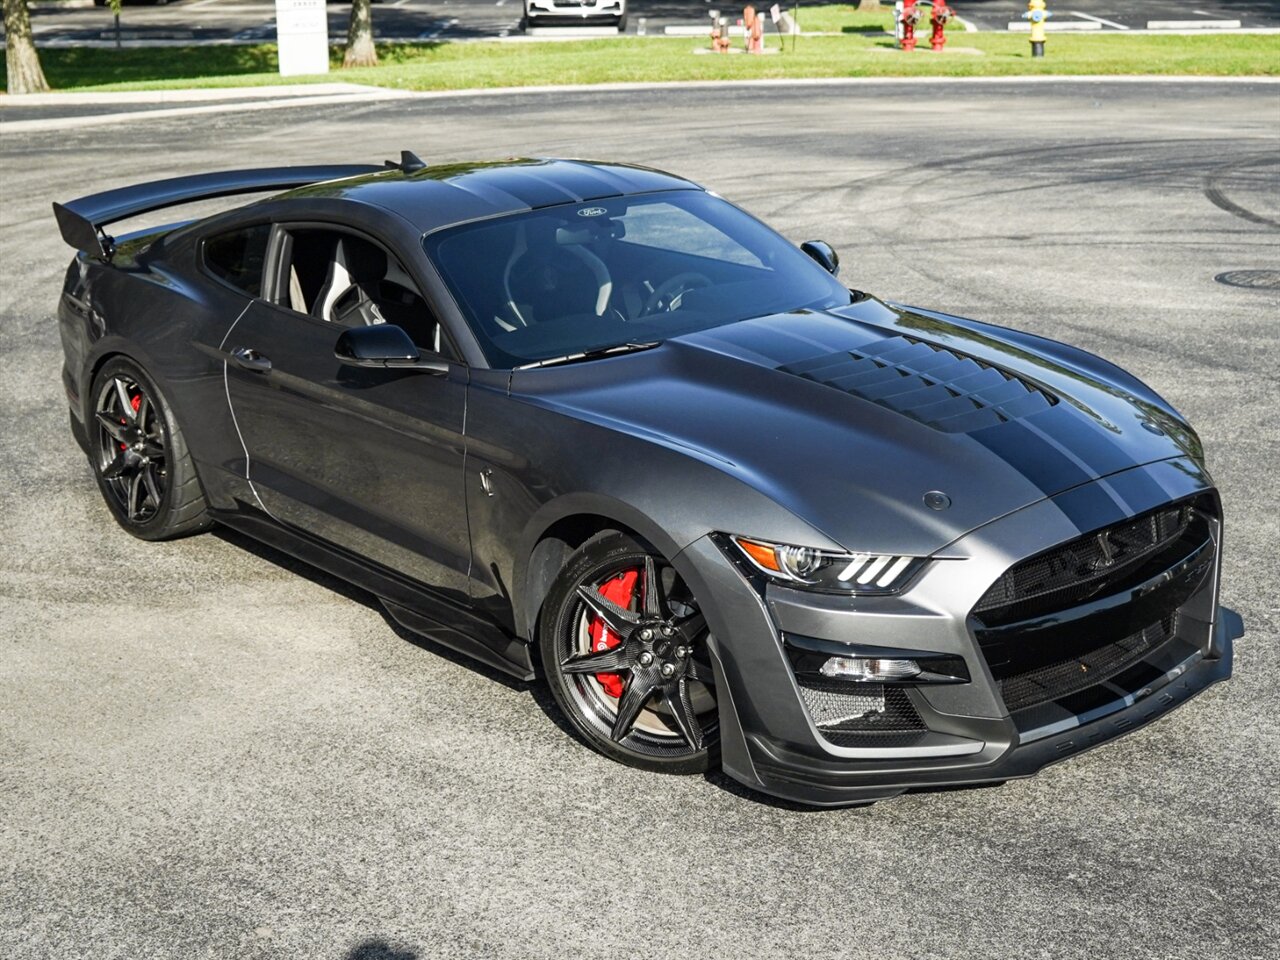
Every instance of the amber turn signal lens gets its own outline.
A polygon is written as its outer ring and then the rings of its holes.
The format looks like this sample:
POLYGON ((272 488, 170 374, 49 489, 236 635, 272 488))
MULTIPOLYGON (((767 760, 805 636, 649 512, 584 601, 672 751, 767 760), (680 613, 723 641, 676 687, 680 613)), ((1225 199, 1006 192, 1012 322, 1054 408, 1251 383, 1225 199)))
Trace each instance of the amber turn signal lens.
POLYGON ((782 571, 777 558, 776 551, 773 546, 738 538, 735 538, 738 546, 754 560, 757 564, 766 569, 781 573, 782 571))

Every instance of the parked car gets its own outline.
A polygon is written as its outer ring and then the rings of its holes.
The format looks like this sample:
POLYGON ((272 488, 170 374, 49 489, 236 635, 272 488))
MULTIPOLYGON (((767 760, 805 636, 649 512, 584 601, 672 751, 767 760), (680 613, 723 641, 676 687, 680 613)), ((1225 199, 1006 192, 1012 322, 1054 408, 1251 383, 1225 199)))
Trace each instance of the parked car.
POLYGON ((523 680, 543 680, 581 741, 626 765, 679 774, 721 768, 751 788, 807 804, 863 803, 919 787, 1001 781, 1025 775, 1150 722, 1229 674, 1241 620, 1218 604, 1223 514, 1197 435, 1175 409, 1132 375, 1080 349, 1015 330, 882 300, 839 282, 836 252, 818 240, 796 246, 731 203, 673 174, 620 164, 531 159, 428 167, 409 153, 393 166, 328 166, 209 173, 110 191, 54 206, 63 238, 76 248, 58 306, 71 424, 111 514, 129 534, 155 541, 226 524, 372 591, 402 625, 523 680), (112 238, 104 227, 128 217, 211 196, 287 190, 222 214, 112 238))
POLYGON ((626 29, 626 0, 525 0, 524 13, 524 26, 526 30, 533 27, 580 26, 616 26, 621 33, 626 29))

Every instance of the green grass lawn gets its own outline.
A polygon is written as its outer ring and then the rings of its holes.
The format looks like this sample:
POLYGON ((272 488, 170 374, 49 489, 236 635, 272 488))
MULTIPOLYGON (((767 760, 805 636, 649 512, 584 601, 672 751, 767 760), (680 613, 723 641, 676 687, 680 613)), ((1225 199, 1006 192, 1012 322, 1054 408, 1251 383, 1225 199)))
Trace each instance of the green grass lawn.
MULTIPOLYGON (((694 38, 628 38, 546 42, 442 42, 381 46, 379 68, 334 71, 325 76, 281 80, 276 73, 275 45, 133 49, 46 49, 40 54, 50 83, 58 89, 113 90, 224 86, 287 82, 348 81, 417 90, 611 82, 879 76, 996 76, 1042 74, 1280 75, 1280 35, 1128 36, 1119 33, 1050 36, 1045 59, 1032 60, 1025 35, 967 32, 953 24, 948 33, 950 53, 938 55, 925 50, 909 54, 894 49, 892 39, 877 32, 890 24, 889 13, 858 14, 851 7, 835 5, 800 12, 805 29, 845 31, 843 36, 799 37, 794 52, 788 38, 785 52, 762 56, 694 54, 704 43, 694 38)), ((779 38, 770 33, 767 44, 776 50, 779 38)))

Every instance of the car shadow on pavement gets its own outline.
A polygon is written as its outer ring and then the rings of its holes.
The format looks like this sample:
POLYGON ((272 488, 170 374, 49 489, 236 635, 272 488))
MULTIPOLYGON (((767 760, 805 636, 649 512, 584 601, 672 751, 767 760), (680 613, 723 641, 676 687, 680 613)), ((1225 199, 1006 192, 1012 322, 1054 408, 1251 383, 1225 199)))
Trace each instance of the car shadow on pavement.
POLYGON ((357 945, 344 955, 343 960, 419 960, 419 955, 415 950, 394 948, 388 944, 386 940, 379 938, 367 940, 357 945))
POLYGON ((212 533, 232 546, 252 554, 276 566, 377 612, 396 636, 424 651, 470 670, 517 693, 528 693, 536 704, 561 731, 581 743, 585 744, 560 712, 547 686, 539 680, 522 681, 402 626, 388 613, 376 595, 334 575, 232 529, 218 525, 212 533))
MULTIPOLYGON (((379 613, 389 628, 397 637, 427 652, 477 673, 518 693, 526 693, 561 732, 586 748, 591 748, 562 715, 547 685, 539 680, 522 681, 430 639, 405 628, 392 618, 376 595, 291 555, 224 526, 217 526, 212 533, 231 546, 246 551, 278 567, 379 613)), ((820 813, 824 808, 805 805, 769 796, 744 786, 715 768, 703 774, 707 783, 741 799, 777 809, 803 813, 820 813)), ((395 952, 382 940, 371 940, 357 946, 343 960, 413 960, 417 954, 395 952)), ((907 792, 949 792, 957 790, 978 789, 992 785, 978 785, 914 789, 907 792)))
POLYGON ((518 692, 529 690, 534 684, 516 679, 498 670, 403 627, 391 617, 375 594, 284 552, 227 527, 218 525, 212 533, 228 544, 252 554, 278 567, 379 613, 390 628, 398 637, 426 651, 464 667, 518 692))

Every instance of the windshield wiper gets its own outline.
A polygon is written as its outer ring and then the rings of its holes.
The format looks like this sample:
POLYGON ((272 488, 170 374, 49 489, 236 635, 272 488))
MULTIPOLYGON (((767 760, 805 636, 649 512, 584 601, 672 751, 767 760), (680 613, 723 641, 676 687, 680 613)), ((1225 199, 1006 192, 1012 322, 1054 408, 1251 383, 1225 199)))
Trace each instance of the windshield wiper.
POLYGON ((647 350, 662 345, 662 340, 643 342, 627 342, 564 355, 550 358, 514 367, 515 370, 531 369, 593 360, 610 356, 647 350))

